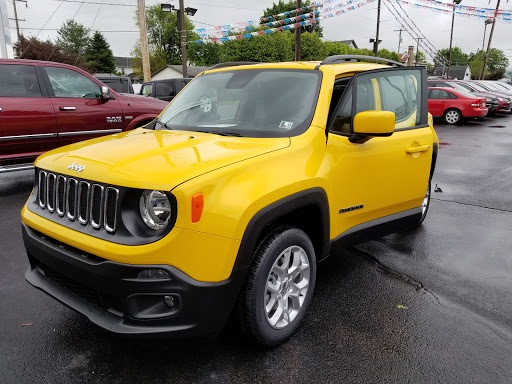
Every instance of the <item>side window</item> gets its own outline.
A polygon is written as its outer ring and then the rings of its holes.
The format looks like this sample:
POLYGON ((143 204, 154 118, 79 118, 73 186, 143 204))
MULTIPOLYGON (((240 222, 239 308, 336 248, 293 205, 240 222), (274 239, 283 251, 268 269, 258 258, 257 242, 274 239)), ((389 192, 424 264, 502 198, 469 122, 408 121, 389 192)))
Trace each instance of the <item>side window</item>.
POLYGON ((7 64, 3 65, 0 65, 0 97, 38 97, 42 96, 41 89, 37 77, 34 66, 28 65, 16 65, 7 64))
POLYGON ((169 83, 156 83, 155 85, 155 89, 156 97, 164 97, 175 96, 174 85, 175 84, 169 83))
POLYGON ((447 91, 438 89, 432 89, 430 94, 429 99, 449 99, 449 94, 447 91))
POLYGON ((101 90, 98 84, 79 73, 73 70, 65 68, 44 66, 44 68, 49 78, 55 97, 70 98, 70 97, 85 98, 98 98, 101 94, 101 90))
POLYGON ((452 99, 458 99, 458 97, 454 94, 450 92, 448 92, 449 98, 452 99))
MULTIPOLYGON (((330 106, 328 114, 328 119, 327 121, 329 122, 338 104, 346 90, 351 78, 346 78, 344 79, 340 79, 335 81, 332 94, 330 106)), ((350 108, 349 111, 350 113, 350 108)))
POLYGON ((331 126, 330 131, 346 135, 348 135, 351 133, 352 101, 352 93, 346 97, 341 106, 338 110, 331 126))
POLYGON ((152 84, 145 84, 147 85, 143 85, 141 90, 141 94, 145 96, 151 96, 152 94, 152 84))

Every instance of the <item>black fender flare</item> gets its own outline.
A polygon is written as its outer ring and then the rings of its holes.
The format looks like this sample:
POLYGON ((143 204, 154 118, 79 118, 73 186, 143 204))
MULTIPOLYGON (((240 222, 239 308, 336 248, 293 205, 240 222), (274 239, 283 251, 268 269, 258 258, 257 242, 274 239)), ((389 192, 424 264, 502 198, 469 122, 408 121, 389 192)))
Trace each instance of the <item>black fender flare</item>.
POLYGON ((233 269, 233 272, 248 268, 251 263, 255 249, 258 246, 257 241, 264 230, 266 226, 270 225, 278 219, 299 209, 304 208, 309 206, 313 206, 319 209, 321 216, 320 240, 315 248, 317 252, 317 262, 328 256, 330 249, 330 220, 329 207, 327 195, 324 189, 317 187, 292 194, 273 203, 263 208, 254 215, 249 222, 244 232, 233 269))

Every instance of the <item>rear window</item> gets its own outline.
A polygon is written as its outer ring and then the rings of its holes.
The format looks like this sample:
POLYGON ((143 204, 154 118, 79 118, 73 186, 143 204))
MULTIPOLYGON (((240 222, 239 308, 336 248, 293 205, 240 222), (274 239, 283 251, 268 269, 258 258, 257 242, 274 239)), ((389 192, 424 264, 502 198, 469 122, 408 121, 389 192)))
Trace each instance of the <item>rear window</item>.
POLYGON ((99 80, 117 92, 122 93, 130 93, 130 88, 127 80, 118 78, 98 78, 99 80))
POLYGON ((156 97, 171 97, 175 96, 176 93, 174 88, 174 84, 169 82, 169 83, 165 82, 163 83, 155 83, 156 91, 155 89, 156 95, 156 97))
POLYGON ((37 77, 34 66, 28 65, 22 65, 2 64, 0 67, 0 97, 38 97, 42 96, 41 89, 37 77))

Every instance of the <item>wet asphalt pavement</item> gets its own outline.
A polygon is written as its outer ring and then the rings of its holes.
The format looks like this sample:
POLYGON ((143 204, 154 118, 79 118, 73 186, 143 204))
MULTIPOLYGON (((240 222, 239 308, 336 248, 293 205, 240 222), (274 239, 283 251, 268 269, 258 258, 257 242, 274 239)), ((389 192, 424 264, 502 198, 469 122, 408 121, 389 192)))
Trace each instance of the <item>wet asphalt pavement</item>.
POLYGON ((230 326, 218 338, 183 342, 127 340, 106 333, 25 282, 23 275, 28 265, 21 238, 20 211, 32 188, 32 171, 0 175, 0 383, 278 383, 512 383, 512 115, 471 122, 456 127, 435 124, 441 143, 433 184, 443 191, 433 193, 428 216, 423 226, 416 230, 393 235, 352 248, 320 265, 312 305, 298 333, 284 345, 268 350, 248 345, 230 326))

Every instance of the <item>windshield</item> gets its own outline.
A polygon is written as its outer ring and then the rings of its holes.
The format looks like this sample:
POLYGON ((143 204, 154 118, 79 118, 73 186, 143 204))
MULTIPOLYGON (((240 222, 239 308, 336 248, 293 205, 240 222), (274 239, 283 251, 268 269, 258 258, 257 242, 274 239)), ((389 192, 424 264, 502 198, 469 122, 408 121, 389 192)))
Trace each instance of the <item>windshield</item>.
POLYGON ((489 89, 488 89, 480 84, 472 82, 471 85, 476 89, 484 92, 488 92, 491 90, 489 89))
POLYGON ((174 99, 160 117, 155 129, 175 129, 258 137, 283 137, 292 136, 305 132, 311 121, 315 109, 321 77, 321 71, 274 69, 245 69, 211 73, 197 77, 174 99))

